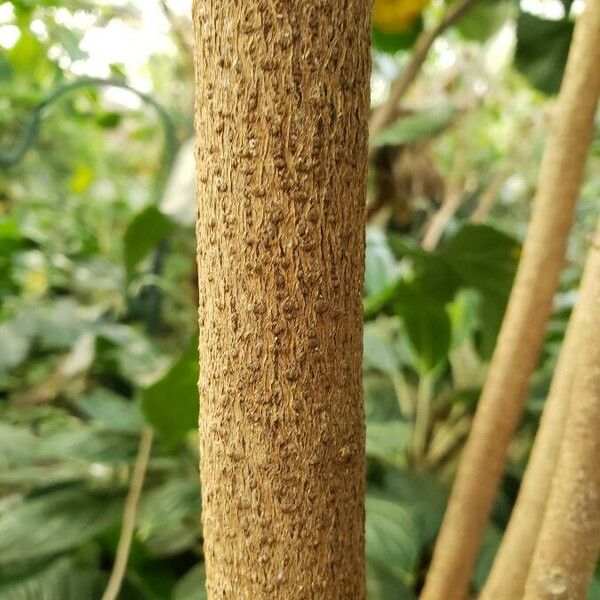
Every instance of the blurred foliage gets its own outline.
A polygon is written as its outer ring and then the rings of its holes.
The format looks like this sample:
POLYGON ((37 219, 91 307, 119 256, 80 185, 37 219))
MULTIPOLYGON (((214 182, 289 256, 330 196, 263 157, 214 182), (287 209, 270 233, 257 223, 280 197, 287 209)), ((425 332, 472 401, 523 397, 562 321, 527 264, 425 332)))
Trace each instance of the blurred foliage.
MULTIPOLYGON (((199 484, 197 474, 197 371, 195 243, 192 223, 170 217, 164 203, 156 203, 155 177, 165 163, 162 124, 151 107, 90 87, 66 95, 45 109, 37 140, 19 163, 0 172, 0 597, 7 600, 93 600, 100 598, 113 563, 122 510, 142 429, 150 424, 158 433, 148 468, 122 598, 187 600, 203 598, 199 484)), ((572 28, 569 1, 559 21, 523 12, 515 1, 484 2, 442 37, 405 102, 405 114, 373 140, 374 147, 391 152, 390 192, 367 232, 365 295, 364 376, 368 471, 367 528, 368 591, 370 600, 415 599, 423 580, 459 454, 469 428, 518 261, 546 129, 547 94, 558 90, 572 28), (453 192, 460 201, 436 250, 422 249, 423 231, 444 199, 453 192), (405 219, 397 224, 398 202, 405 219)), ((0 32, 17 31, 16 41, 0 51, 0 154, 7 156, 19 146, 35 108, 60 86, 76 81, 89 58, 82 42, 88 30, 116 23, 139 28, 139 4, 80 0, 17 0, 0 4, 0 32)), ((473 582, 474 590, 481 588, 510 512, 576 291, 588 234, 598 212, 593 202, 600 192, 600 139, 597 135, 566 268, 522 425, 512 446, 506 474, 473 582)), ((374 101, 383 101, 390 81, 405 65, 416 37, 443 14, 445 2, 377 0, 374 7, 374 101)), ((155 98, 169 112, 181 145, 192 136, 192 79, 181 30, 175 31, 170 51, 154 50, 143 72, 155 98)), ((129 66, 115 62, 106 75, 125 82, 129 66)), ((192 182, 183 182, 179 201, 193 203, 192 182)))

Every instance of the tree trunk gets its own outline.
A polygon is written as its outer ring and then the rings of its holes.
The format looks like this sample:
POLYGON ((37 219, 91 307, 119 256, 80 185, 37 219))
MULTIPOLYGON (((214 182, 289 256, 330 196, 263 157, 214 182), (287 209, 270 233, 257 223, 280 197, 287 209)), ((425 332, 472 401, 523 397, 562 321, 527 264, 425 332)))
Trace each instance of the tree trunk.
POLYGON ((363 0, 277 0, 241 3, 234 0, 194 0, 198 209, 197 231, 200 302, 200 440, 204 546, 209 599, 364 599, 364 423, 361 379, 363 262, 370 57, 370 3, 363 0))
POLYGON ((590 0, 577 23, 561 91, 554 110, 551 129, 540 171, 538 187, 530 226, 516 278, 469 439, 464 451, 421 600, 462 600, 466 595, 481 539, 495 496, 505 461, 507 448, 521 413, 531 374, 536 364, 560 271, 587 155, 593 132, 593 120, 600 88, 600 1, 590 0))
MULTIPOLYGON (((510 600, 522 598, 531 562, 546 508, 552 480, 555 470, 569 408, 583 341, 589 324, 586 319, 590 312, 596 310, 595 290, 600 280, 600 252, 592 246, 589 253, 580 287, 580 294, 569 323, 542 417, 511 519, 495 559, 489 578, 479 600, 510 600)), ((600 240, 600 226, 597 235, 600 240)))
POLYGON ((582 318, 588 308, 581 303, 589 296, 581 294, 569 323, 540 424, 512 514, 489 576, 479 600, 512 600, 522 598, 527 577, 547 502, 550 486, 555 469, 571 395, 579 351, 582 318))
POLYGON ((526 585, 524 600, 585 600, 600 548, 600 293, 600 226, 597 231, 596 244, 591 246, 585 283, 581 291, 581 303, 585 310, 581 316, 581 334, 577 350, 579 357, 565 431, 546 509, 526 585))

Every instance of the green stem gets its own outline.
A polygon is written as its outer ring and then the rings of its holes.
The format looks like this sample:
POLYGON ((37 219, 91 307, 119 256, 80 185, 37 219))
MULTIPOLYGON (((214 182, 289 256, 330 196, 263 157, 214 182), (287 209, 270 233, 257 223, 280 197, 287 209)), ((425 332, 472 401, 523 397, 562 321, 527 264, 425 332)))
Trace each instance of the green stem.
POLYGON ((430 426, 430 419, 434 379, 431 373, 427 373, 420 376, 417 392, 417 397, 413 436, 413 453, 416 460, 419 461, 424 457, 427 444, 430 426))

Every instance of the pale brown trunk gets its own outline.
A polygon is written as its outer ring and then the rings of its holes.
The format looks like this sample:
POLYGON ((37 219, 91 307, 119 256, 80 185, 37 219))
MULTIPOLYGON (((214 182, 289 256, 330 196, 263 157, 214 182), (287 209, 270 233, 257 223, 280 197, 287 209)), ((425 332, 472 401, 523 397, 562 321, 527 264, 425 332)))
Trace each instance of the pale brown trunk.
POLYGON ((595 295, 600 279, 600 252, 592 246, 587 259, 585 270, 581 283, 579 297, 569 323, 542 417, 511 519, 494 562, 489 578, 479 600, 511 600, 522 597, 528 573, 544 515, 561 444, 583 341, 588 327, 587 316, 597 308, 595 295))
POLYGON ((370 3, 363 0, 276 1, 194 0, 197 102, 196 110, 198 201, 197 233, 200 300, 200 440, 204 547, 209 599, 364 599, 364 426, 361 379, 363 254, 369 91, 370 3))
POLYGON ((578 21, 561 91, 553 113, 551 129, 541 167, 531 223, 505 317, 468 441, 464 451, 421 600, 462 600, 466 595, 480 542, 495 496, 504 465, 507 448, 521 413, 531 374, 536 364, 559 275, 563 262, 567 237, 571 227, 574 208, 593 131, 593 119, 600 89, 600 1, 590 0, 578 21))
MULTIPOLYGON (((557 463, 526 586, 524 600, 585 600, 600 548, 600 289, 600 247, 592 244, 587 267, 588 271, 581 293, 581 303, 584 310, 580 317, 581 334, 576 352, 579 356, 567 421, 557 463)), ((596 244, 600 243, 600 226, 597 231, 596 244)))

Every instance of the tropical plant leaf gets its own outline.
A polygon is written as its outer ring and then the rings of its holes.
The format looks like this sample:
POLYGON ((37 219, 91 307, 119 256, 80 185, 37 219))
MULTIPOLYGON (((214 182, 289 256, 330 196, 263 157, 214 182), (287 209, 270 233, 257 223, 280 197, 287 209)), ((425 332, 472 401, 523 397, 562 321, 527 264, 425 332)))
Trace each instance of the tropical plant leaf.
POLYGON ((387 145, 401 145, 408 144, 434 137, 442 132, 449 126, 456 115, 456 109, 449 105, 444 105, 421 111, 417 113, 401 117, 380 133, 376 135, 372 142, 373 147, 379 147, 387 145))
POLYGON ((170 479, 164 484, 151 490, 144 494, 140 507, 137 530, 139 539, 148 547, 154 556, 165 556, 175 554, 183 551, 198 543, 200 532, 200 491, 197 477, 170 479))
POLYGON ((565 67, 574 27, 573 23, 566 19, 558 21, 546 20, 525 12, 520 12, 517 22, 517 43, 515 55, 515 64, 517 68, 530 82, 536 88, 548 94, 556 94, 560 88, 565 67))
POLYGON ((171 221, 153 205, 146 207, 135 216, 130 223, 125 233, 124 240, 124 255, 126 271, 129 277, 131 277, 138 263, 146 257, 167 235, 171 230, 173 225, 171 221))
POLYGON ((96 600, 102 596, 107 580, 107 575, 99 570, 77 564, 73 559, 66 557, 54 561, 40 568, 32 568, 22 577, 0 578, 0 597, 4 600, 96 600))
POLYGON ((391 420, 387 421, 367 421, 366 430, 366 454, 387 463, 396 465, 403 463, 406 449, 411 437, 412 427, 408 422, 397 420, 391 420))
POLYGON ((0 566, 26 561, 45 559, 54 556, 83 544, 110 527, 116 526, 120 522, 122 501, 120 498, 98 496, 80 487, 54 491, 31 498, 25 498, 0 511, 0 566))
POLYGON ((366 553, 367 561, 374 566, 384 569, 402 579, 413 576, 416 566, 420 545, 419 530, 410 511, 403 506, 388 499, 368 493, 365 500, 366 510, 366 553))
POLYGON ((142 407, 147 420, 151 423, 165 440, 171 443, 179 441, 189 430, 197 428, 199 407, 197 387, 198 373, 198 360, 197 339, 192 342, 170 369, 160 380, 142 392, 142 407))
POLYGON ((205 587, 205 571, 204 564, 200 563, 194 567, 183 576, 176 585, 173 595, 173 600, 206 600, 207 597, 205 587))

